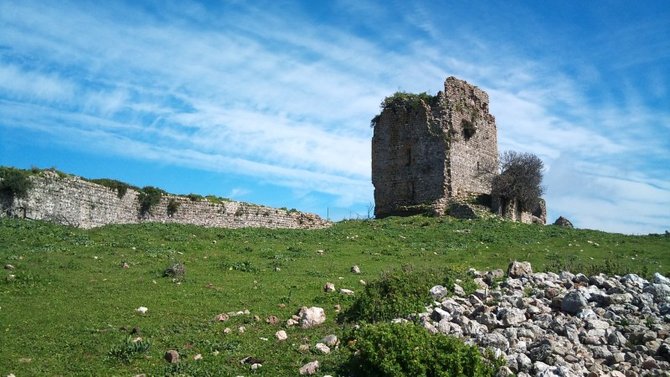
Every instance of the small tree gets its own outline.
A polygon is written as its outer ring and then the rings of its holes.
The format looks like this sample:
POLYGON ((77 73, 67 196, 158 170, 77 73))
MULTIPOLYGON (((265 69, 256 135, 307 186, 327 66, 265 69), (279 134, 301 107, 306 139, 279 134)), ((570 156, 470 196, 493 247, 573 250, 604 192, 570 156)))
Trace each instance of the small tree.
POLYGON ((541 159, 535 155, 530 153, 523 153, 511 151, 506 151, 500 155, 500 174, 493 177, 492 184, 492 195, 511 200, 516 200, 521 210, 526 211, 533 211, 539 204, 540 198, 544 192, 542 185, 543 172, 543 163, 541 159))

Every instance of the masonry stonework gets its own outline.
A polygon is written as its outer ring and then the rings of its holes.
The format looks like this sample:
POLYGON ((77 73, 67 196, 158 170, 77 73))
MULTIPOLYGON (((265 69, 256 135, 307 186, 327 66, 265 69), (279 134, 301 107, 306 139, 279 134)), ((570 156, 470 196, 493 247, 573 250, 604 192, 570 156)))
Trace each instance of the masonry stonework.
POLYGON ((294 228, 307 229, 328 227, 330 223, 316 215, 232 201, 220 203, 213 203, 206 200, 194 201, 187 197, 168 195, 162 196, 160 202, 144 215, 140 210, 139 192, 131 188, 120 198, 115 190, 72 176, 64 177, 50 171, 44 171, 37 175, 31 176, 32 186, 26 198, 22 199, 6 197, 0 199, 0 215, 30 219, 50 221, 82 228, 91 228, 111 224, 129 224, 145 222, 177 223, 226 228, 258 227, 269 228, 294 228), (177 203, 175 213, 168 215, 168 205, 170 201, 177 203))
POLYGON ((491 194, 490 180, 481 172, 495 168, 498 164, 497 135, 495 120, 488 110, 489 98, 484 91, 462 80, 450 76, 444 83, 444 90, 428 101, 422 99, 410 106, 388 106, 383 109, 375 124, 372 145, 372 179, 375 190, 375 217, 426 212, 441 215, 445 215, 450 201, 476 194, 491 194))

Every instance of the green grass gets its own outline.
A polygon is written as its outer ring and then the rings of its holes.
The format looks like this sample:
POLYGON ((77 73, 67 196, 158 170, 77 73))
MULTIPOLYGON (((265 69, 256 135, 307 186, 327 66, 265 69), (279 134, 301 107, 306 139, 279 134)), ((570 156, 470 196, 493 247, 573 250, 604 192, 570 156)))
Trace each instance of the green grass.
POLYGON ((298 350, 301 344, 313 345, 326 334, 344 335, 351 324, 337 324, 334 305, 340 304, 344 310, 353 304, 354 298, 321 291, 327 281, 359 293, 364 290, 359 280, 373 281, 386 271, 412 264, 414 270, 445 266, 462 270, 472 266, 478 269, 505 268, 510 260, 529 260, 536 270, 569 268, 573 271, 616 273, 636 272, 648 277, 656 271, 670 276, 670 237, 663 235, 633 236, 504 222, 497 220, 463 221, 446 218, 407 217, 370 221, 345 221, 323 230, 211 229, 182 225, 150 224, 111 226, 86 231, 40 222, 0 219, 0 263, 15 265, 15 270, 0 270, 0 375, 34 376, 111 375, 229 375, 293 376, 305 362, 317 359, 322 364, 319 375, 335 374, 351 354, 344 346, 327 356, 298 350), (287 328, 289 340, 278 344, 273 335, 302 306, 323 306, 329 320, 316 329, 287 328), (184 278, 174 281, 163 272, 176 262, 185 265, 184 278), (168 348, 180 351, 184 362, 170 367, 162 358, 168 348), (254 373, 239 361, 249 355, 263 360, 263 367, 254 373), (248 309, 252 314, 232 317, 226 322, 214 322, 216 314, 248 309), (135 327, 149 347, 134 347, 127 339, 135 327), (282 320, 280 325, 269 325, 263 320, 273 314, 282 320), (356 263, 363 272, 358 276, 349 270, 356 263), (141 305, 149 309, 145 316, 134 312, 141 305), (194 355, 202 354, 203 360, 193 361, 194 355), (247 328, 242 335, 237 330, 241 325, 247 328), (224 334, 226 326, 234 331, 224 334))

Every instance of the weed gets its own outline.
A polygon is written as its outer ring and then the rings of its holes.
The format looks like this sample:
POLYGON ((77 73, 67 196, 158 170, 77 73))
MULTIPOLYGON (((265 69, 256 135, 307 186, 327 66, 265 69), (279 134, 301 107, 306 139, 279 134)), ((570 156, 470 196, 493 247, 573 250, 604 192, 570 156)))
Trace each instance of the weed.
POLYGON ((170 199, 169 200, 167 206, 167 213, 169 217, 171 217, 175 214, 176 214, 180 205, 180 203, 174 199, 172 198, 170 199))
POLYGON ((130 363, 134 359, 138 358, 149 350, 151 346, 151 341, 140 339, 134 339, 129 336, 119 345, 113 346, 108 353, 108 358, 116 360, 125 363, 130 363))
POLYGON ((149 186, 145 186, 140 192, 139 199, 140 207, 140 211, 143 216, 151 212, 152 208, 159 204, 162 196, 167 193, 161 189, 155 187, 149 186))

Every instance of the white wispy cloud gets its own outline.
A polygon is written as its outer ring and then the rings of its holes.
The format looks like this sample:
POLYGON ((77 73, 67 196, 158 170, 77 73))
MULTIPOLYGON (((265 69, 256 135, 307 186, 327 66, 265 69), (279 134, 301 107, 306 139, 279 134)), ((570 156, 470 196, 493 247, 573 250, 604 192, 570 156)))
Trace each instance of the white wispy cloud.
MULTIPOLYGON (((593 86, 616 71, 663 58, 668 46, 662 39, 654 38, 655 53, 648 59, 626 58, 605 69, 593 63, 555 63, 550 56, 530 56, 519 41, 499 42, 506 37, 487 26, 481 34, 469 25, 458 24, 457 6, 436 13, 434 9, 400 2, 381 7, 377 2, 343 1, 326 5, 340 10, 345 23, 334 25, 317 21, 300 6, 250 3, 227 4, 225 13, 193 2, 167 3, 150 13, 128 4, 116 3, 105 6, 65 2, 54 5, 7 1, 0 4, 0 112, 2 126, 42 132, 62 144, 81 149, 214 171, 247 175, 257 180, 294 189, 298 197, 308 198, 310 192, 332 195, 341 206, 366 206, 371 200, 369 123, 383 97, 397 91, 439 91, 446 76, 456 75, 487 90, 493 115, 497 116, 500 148, 534 152, 545 160, 550 214, 572 214, 580 226, 622 231, 658 230, 670 223, 670 216, 658 213, 657 208, 667 208, 668 186, 655 184, 667 177, 670 142, 670 110, 652 106, 641 85, 629 79, 593 91, 593 86)), ((668 76, 659 70, 649 72, 647 82, 656 101, 667 100, 668 76)), ((646 26, 632 25, 625 29, 651 34, 664 27, 655 23, 646 26)), ((594 58, 614 59, 604 46, 591 52, 594 58)), ((527 35, 530 44, 541 45, 544 35, 527 35)), ((613 36, 639 51, 624 33, 613 36)), ((603 35, 596 35, 592 43, 615 43, 603 35)), ((513 6, 515 14, 529 14, 522 6, 513 6)), ((495 12, 486 12, 484 18, 498 17, 495 12)))

